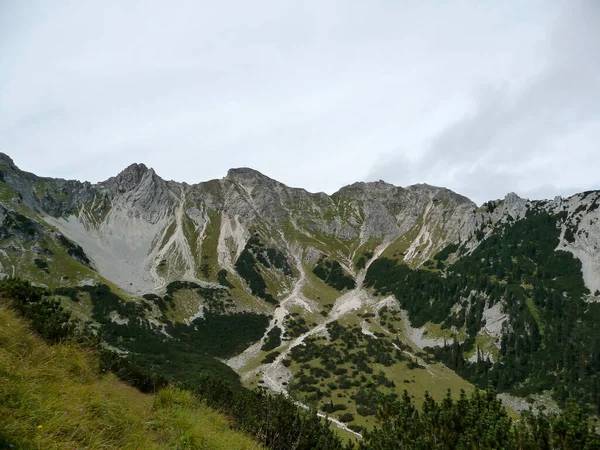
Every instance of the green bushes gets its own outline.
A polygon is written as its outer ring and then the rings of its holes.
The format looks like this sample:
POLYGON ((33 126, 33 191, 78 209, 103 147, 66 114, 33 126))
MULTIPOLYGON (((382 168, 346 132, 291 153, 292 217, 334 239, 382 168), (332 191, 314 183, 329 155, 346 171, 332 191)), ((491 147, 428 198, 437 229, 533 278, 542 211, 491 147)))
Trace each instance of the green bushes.
POLYGON ((339 418, 340 421, 344 423, 346 423, 354 421, 354 416, 350 413, 343 413, 339 418))
POLYGON ((310 369, 309 370, 312 376, 322 379, 328 378, 332 375, 327 370, 317 366, 315 367, 310 367, 310 369))
POLYGON ((272 352, 266 355, 261 361, 262 364, 268 364, 273 363, 280 354, 280 352, 276 351, 274 352, 272 352))
MULTIPOLYGON (((445 262, 451 254, 455 253, 459 248, 459 244, 449 244, 435 255, 433 257, 436 262, 437 260, 437 268, 442 270, 445 266, 445 262)), ((433 264, 433 262, 430 263, 433 264)))
MULTIPOLYGON (((429 271, 415 270, 385 258, 374 261, 366 272, 365 284, 380 294, 394 294, 403 308, 407 310, 413 326, 419 327, 430 321, 441 324, 442 328, 466 328, 467 340, 461 345, 451 345, 431 351, 435 356, 461 375, 482 388, 491 382, 496 389, 524 394, 552 389, 556 400, 563 405, 568 397, 576 398, 583 405, 600 413, 600 360, 596 357, 600 352, 600 335, 596 332, 600 317, 600 304, 584 301, 588 292, 583 282, 580 262, 569 253, 555 250, 559 245, 560 224, 566 219, 566 212, 554 216, 544 212, 529 211, 525 219, 500 225, 470 254, 448 267, 444 276, 429 271), (493 363, 483 358, 476 362, 468 362, 464 355, 474 351, 475 337, 483 325, 483 310, 503 301, 503 310, 508 316, 508 323, 500 342, 500 362, 493 363)), ((455 247, 445 248, 435 258, 445 258, 455 247)))
MULTIPOLYGON (((393 395, 385 395, 369 387, 369 381, 353 397, 360 415, 371 416, 380 405, 377 415, 380 424, 373 432, 366 432, 360 449, 428 449, 503 448, 600 449, 600 438, 588 427, 588 419, 581 408, 567 400, 564 415, 543 417, 525 413, 518 424, 513 423, 492 390, 485 393, 476 392, 468 399, 463 392, 457 401, 449 395, 439 405, 427 394, 420 412, 416 409, 407 393, 399 400, 393 395)), ((233 427, 254 436, 268 448, 282 450, 290 448, 305 449, 343 449, 342 442, 325 421, 320 419, 311 411, 304 411, 283 396, 268 394, 260 390, 249 391, 240 386, 236 388, 218 373, 212 376, 204 368, 198 372, 197 359, 200 355, 193 352, 208 335, 202 335, 196 340, 180 333, 174 328, 167 328, 177 339, 152 340, 157 331, 143 325, 144 321, 139 317, 130 320, 131 330, 120 324, 121 337, 131 351, 131 357, 124 359, 111 352, 102 351, 100 369, 110 369, 143 391, 153 392, 177 379, 182 387, 193 391, 201 401, 224 412, 233 422, 233 427), (152 352, 139 345, 138 339, 150 346, 152 352), (149 364, 144 355, 157 357, 149 364), (160 360, 167 361, 169 368, 161 367, 160 360), (189 343, 189 347, 180 347, 182 341, 189 343), (188 372, 177 374, 185 366, 188 372)), ((46 303, 45 292, 22 280, 8 279, 0 281, 0 293, 12 300, 12 305, 30 320, 35 329, 50 340, 67 339, 75 332, 67 314, 57 302, 46 303)), ((109 289, 99 286, 94 289, 87 288, 97 313, 113 307, 124 313, 141 314, 142 310, 114 300, 109 289), (95 305, 105 301, 109 306, 95 305)), ((308 365, 309 374, 302 374, 298 390, 307 393, 316 402, 328 394, 318 388, 319 377, 330 375, 322 369, 308 365)), ((317 345, 315 341, 307 338, 308 349, 299 350, 308 358, 319 355, 329 359, 340 357, 337 349, 317 345)), ((348 388, 365 383, 351 380, 339 370, 339 388, 348 388)), ((323 410, 329 413, 345 411, 347 405, 324 402, 323 410)), ((354 330, 335 325, 331 328, 338 336, 355 335, 354 330)), ((388 381, 380 373, 371 378, 379 385, 385 385, 388 381)), ((355 416, 345 412, 339 417, 342 422, 352 422, 355 416)), ((115 329, 102 327, 104 336, 110 336, 115 329)), ((367 357, 367 353, 358 351, 357 362, 367 357)), ((195 323, 195 327, 204 327, 202 323, 195 323)), ((359 427, 353 427, 358 431, 365 432, 359 427)), ((213 317, 204 318, 210 323, 213 317)), ((236 330, 242 326, 234 324, 236 330)))
POLYGON ((277 303, 271 294, 267 292, 267 288, 266 283, 257 269, 255 260, 251 253, 246 248, 241 254, 235 264, 235 267, 237 271, 248 284, 252 293, 257 296, 262 298, 270 303, 276 304, 277 303))
POLYGON ((31 240, 35 235, 40 226, 35 222, 28 218, 18 213, 6 209, 2 207, 2 211, 5 215, 4 220, 4 224, 0 226, 0 238, 4 238, 16 233, 17 232, 25 237, 26 240, 31 240))
POLYGON ((363 255, 362 254, 355 264, 356 269, 361 269, 365 268, 367 262, 373 257, 374 253, 370 251, 366 251, 363 255))
POLYGON ((347 406, 343 404, 334 404, 332 400, 331 399, 329 403, 325 403, 321 408, 322 411, 329 414, 339 411, 343 411, 347 409, 347 406))
POLYGON ((192 383, 202 375, 212 375, 222 377, 235 389, 242 389, 238 375, 230 368, 216 358, 227 358, 239 353, 262 337, 268 324, 268 318, 263 315, 251 313, 221 314, 221 306, 227 296, 227 290, 204 288, 194 283, 184 282, 174 282, 167 286, 167 295, 162 299, 156 300, 156 296, 150 296, 145 301, 156 301, 164 312, 171 295, 181 289, 193 289, 205 298, 207 305, 204 316, 195 320, 192 324, 172 323, 163 316, 163 328, 158 328, 146 320, 146 302, 124 301, 105 285, 88 286, 57 289, 55 293, 77 299, 77 292, 86 292, 91 297, 93 318, 100 324, 102 337, 108 344, 129 352, 121 364, 134 375, 126 379, 138 377, 140 373, 148 373, 152 379, 161 377, 170 382, 192 383), (128 320, 128 324, 120 324, 110 320, 111 312, 115 312, 121 317, 128 320))
POLYGON ((364 406, 358 406, 357 409, 357 413, 362 416, 365 417, 372 416, 376 414, 377 410, 377 408, 371 408, 364 406))
MULTIPOLYGON (((346 327, 337 322, 332 322, 326 325, 330 341, 325 346, 320 337, 308 337, 302 344, 293 348, 290 353, 291 358, 302 365, 291 387, 292 392, 296 392, 305 403, 310 404, 317 402, 319 409, 327 412, 331 410, 331 401, 327 399, 320 405, 317 400, 331 398, 335 390, 345 391, 359 407, 364 406, 360 410, 361 415, 369 416, 376 414, 378 401, 395 388, 394 382, 386 377, 383 371, 374 372, 373 368, 376 363, 387 364, 389 359, 393 357, 396 350, 393 343, 385 339, 377 339, 372 336, 364 334, 359 326, 346 327), (353 392, 358 396, 356 401, 353 392)), ((343 395, 338 391, 338 396, 343 395)))
POLYGON ((110 322, 105 323, 102 328, 104 339, 112 345, 131 352, 127 359, 137 366, 166 377, 169 381, 190 382, 204 374, 208 374, 221 377, 237 389, 241 387, 236 373, 223 363, 216 359, 230 357, 242 351, 261 337, 268 323, 267 316, 251 314, 218 315, 207 311, 204 317, 197 319, 190 325, 180 324, 167 324, 163 330, 167 334, 163 334, 158 330, 153 328, 144 321, 131 321, 126 326, 110 322))
POLYGON ((453 399, 449 391, 446 398, 438 403, 427 394, 419 412, 406 391, 399 401, 385 401, 377 414, 380 424, 374 431, 365 433, 364 439, 360 444, 360 449, 394 450, 399 449, 495 449, 499 448, 584 450, 600 448, 600 437, 591 430, 582 411, 572 403, 568 404, 565 412, 559 416, 536 416, 525 412, 522 420, 514 424, 492 389, 485 392, 475 391, 468 399, 463 390, 458 400, 453 399))
POLYGON ((34 264, 36 267, 37 268, 44 270, 48 273, 48 265, 47 261, 44 260, 39 258, 35 258, 34 260, 34 264))
POLYGON ((293 315, 288 315, 290 316, 286 316, 286 337, 293 338, 298 337, 305 333, 309 331, 306 321, 303 317, 297 317, 293 315))
POLYGON ((272 304, 278 304, 277 300, 268 292, 266 283, 263 278, 258 268, 259 263, 266 268, 274 267, 279 270, 285 275, 291 275, 292 271, 284 255, 275 249, 269 248, 267 249, 256 234, 251 237, 235 264, 235 267, 240 276, 246 281, 253 294, 272 304))
POLYGON ((221 315, 207 311, 203 318, 196 319, 189 325, 180 323, 168 325, 165 331, 176 339, 183 340, 213 356, 220 358, 227 358, 240 353, 252 343, 258 341, 262 336, 268 324, 268 318, 264 315, 252 313, 240 313, 221 315))
POLYGON ((454 253, 458 250, 459 246, 458 244, 449 244, 435 255, 434 256, 435 260, 444 262, 450 255, 454 253))
POLYGON ((306 411, 296 406, 292 401, 280 395, 269 394, 259 390, 246 390, 236 393, 231 391, 227 385, 213 378, 205 378, 196 385, 195 390, 208 405, 221 409, 234 419, 237 428, 255 436, 269 449, 280 450, 286 450, 292 448, 300 450, 325 449, 335 450, 344 448, 340 438, 333 432, 327 421, 319 418, 311 411, 306 411))
POLYGON ((227 272, 225 269, 221 269, 217 274, 218 283, 225 287, 230 288, 234 288, 234 284, 233 286, 229 281, 227 277, 227 272))
POLYGON ((92 268, 91 262, 85 253, 82 247, 72 242, 60 233, 58 237, 60 243, 67 249, 67 253, 81 263, 90 268, 92 268))
MULTIPOLYGON (((164 340, 168 346, 161 346, 161 342, 150 337, 157 332, 142 327, 139 321, 130 332, 123 335, 125 341, 134 337, 146 342, 157 364, 162 360, 169 368, 140 363, 140 346, 131 352, 132 358, 120 358, 115 353, 105 350, 100 352, 100 370, 112 370, 121 378, 129 382, 145 392, 155 392, 177 378, 171 371, 178 372, 177 362, 180 357, 179 351, 188 355, 189 360, 183 362, 189 372, 178 379, 180 385, 196 394, 199 401, 204 401, 210 406, 223 412, 232 420, 235 428, 252 435, 269 449, 280 450, 292 448, 306 450, 318 448, 336 450, 345 448, 340 439, 331 429, 328 423, 311 412, 303 410, 281 395, 267 395, 260 390, 250 391, 238 386, 233 386, 222 374, 210 375, 204 370, 199 374, 193 362, 199 355, 192 352, 199 342, 178 350, 178 339, 164 340)), ((0 294, 11 299, 14 307, 30 320, 35 329, 48 339, 54 340, 68 337, 73 330, 66 311, 55 301, 51 309, 39 308, 47 301, 42 297, 46 292, 35 288, 28 282, 16 279, 0 280, 0 294), (39 322, 41 314, 43 321, 39 322)), ((123 311, 128 307, 116 301, 104 286, 89 292, 94 294, 93 300, 105 301, 123 311)), ((7 445, 14 441, 7 435, 0 433, 0 441, 7 445)), ((98 306, 97 313, 110 307, 98 306)))
POLYGON ((329 258, 325 256, 321 256, 313 270, 314 274, 330 286, 340 291, 347 289, 355 289, 355 281, 342 267, 338 261, 329 258))
POLYGON ((38 288, 32 286, 30 282, 16 278, 8 278, 0 281, 0 296, 5 297, 12 300, 13 307, 22 315, 29 320, 33 329, 46 339, 52 342, 59 342, 74 337, 75 331, 75 323, 70 321, 70 313, 62 307, 58 301, 45 297, 48 293, 46 290, 38 288))
MULTIPOLYGON (((203 287, 193 282, 181 281, 175 281, 167 285, 167 293, 164 298, 157 301, 160 308, 163 313, 167 313, 167 302, 171 303, 171 307, 174 307, 173 296, 177 291, 190 291, 194 292, 203 299, 206 310, 216 314, 225 314, 227 310, 233 306, 233 301, 229 289, 219 287, 215 288, 209 287, 203 287)), ((165 316, 162 320, 167 320, 165 316)))
POLYGON ((381 295, 394 294, 404 309, 408 310, 412 325, 419 328, 429 321, 440 323, 444 321, 463 292, 468 295, 467 288, 460 277, 449 276, 443 279, 438 273, 420 270, 413 270, 405 265, 398 265, 395 260, 384 258, 379 258, 370 265, 365 278, 365 284, 375 289, 376 293, 381 295), (432 303, 430 299, 436 299, 432 303))
POLYGON ((274 326, 267 334, 267 336, 261 349, 261 350, 265 351, 269 351, 275 349, 281 345, 281 335, 282 331, 280 327, 274 326))

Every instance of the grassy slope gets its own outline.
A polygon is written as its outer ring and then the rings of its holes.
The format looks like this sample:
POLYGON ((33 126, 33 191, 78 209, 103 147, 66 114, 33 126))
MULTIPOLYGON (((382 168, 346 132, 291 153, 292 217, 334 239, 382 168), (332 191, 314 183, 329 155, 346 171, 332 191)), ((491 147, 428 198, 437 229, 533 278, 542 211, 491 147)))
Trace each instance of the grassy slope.
POLYGON ((9 202, 14 198, 18 198, 18 194, 17 193, 14 189, 4 182, 0 181, 0 201, 4 201, 9 202))
POLYGON ((312 271, 312 267, 305 266, 304 268, 306 276, 306 283, 302 288, 302 292, 307 298, 315 301, 322 307, 328 304, 333 305, 337 299, 342 295, 340 292, 326 284, 326 283, 315 275, 312 271))
POLYGON ((249 438, 230 429, 230 425, 224 417, 194 399, 189 392, 168 388, 155 395, 146 395, 119 381, 113 374, 99 374, 94 354, 70 344, 49 345, 33 334, 23 320, 0 302, 0 448, 12 444, 17 448, 138 448, 150 449, 155 448, 255 449, 260 447, 249 438))

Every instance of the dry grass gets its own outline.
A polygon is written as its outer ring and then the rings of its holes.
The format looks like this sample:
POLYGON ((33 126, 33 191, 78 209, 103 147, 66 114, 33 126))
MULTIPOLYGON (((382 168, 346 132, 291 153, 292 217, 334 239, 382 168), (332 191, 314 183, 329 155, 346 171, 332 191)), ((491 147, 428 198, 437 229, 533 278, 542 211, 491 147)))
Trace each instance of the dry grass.
POLYGON ((226 418, 199 402, 188 392, 170 387, 154 395, 146 395, 123 383, 111 374, 99 373, 97 360, 93 352, 84 350, 73 344, 48 345, 31 331, 24 321, 0 303, 0 448, 53 449, 177 449, 255 449, 260 448, 252 439, 231 429, 226 418))

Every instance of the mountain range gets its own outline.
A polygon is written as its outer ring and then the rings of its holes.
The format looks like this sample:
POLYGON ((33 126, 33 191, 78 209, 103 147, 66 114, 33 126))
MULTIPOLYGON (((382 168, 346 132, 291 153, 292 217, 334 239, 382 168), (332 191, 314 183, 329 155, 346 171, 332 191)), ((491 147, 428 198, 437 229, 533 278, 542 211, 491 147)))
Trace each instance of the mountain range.
POLYGON ((419 402, 427 389, 438 399, 450 388, 470 390, 492 384, 512 409, 557 409, 570 397, 597 414, 600 407, 600 249, 600 191, 591 191, 552 200, 526 200, 513 193, 479 206, 467 198, 444 188, 421 184, 401 188, 383 181, 351 184, 330 195, 289 187, 250 168, 232 169, 221 179, 192 184, 164 180, 144 164, 133 164, 114 177, 97 184, 42 177, 20 170, 6 154, 0 154, 0 273, 29 279, 37 285, 48 288, 82 321, 102 330, 107 346, 168 376, 185 378, 188 371, 216 371, 233 382, 282 392, 330 417, 342 428, 355 434, 373 426, 376 406, 385 396, 396 396, 404 388, 419 402))

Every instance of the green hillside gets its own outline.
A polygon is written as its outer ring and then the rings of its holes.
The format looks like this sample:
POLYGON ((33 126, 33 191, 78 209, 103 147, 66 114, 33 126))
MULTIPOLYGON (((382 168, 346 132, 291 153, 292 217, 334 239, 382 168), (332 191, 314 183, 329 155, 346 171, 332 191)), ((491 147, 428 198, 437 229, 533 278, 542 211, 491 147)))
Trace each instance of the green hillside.
POLYGON ((211 372, 210 355, 204 354, 195 376, 184 379, 184 373, 177 373, 171 377, 143 357, 152 355, 148 348, 138 357, 123 358, 111 350, 100 350, 102 341, 96 329, 71 318, 71 314, 48 292, 19 279, 0 280, 1 317, 0 326, 0 406, 0 444, 25 448, 76 448, 83 445, 93 448, 257 448, 250 438, 227 430, 235 429, 252 436, 266 447, 279 450, 323 448, 343 449, 342 441, 330 428, 327 421, 300 407, 281 395, 267 395, 261 390, 247 390, 234 380, 223 379, 218 372, 211 372), (56 441, 40 441, 46 434, 56 441), (133 386, 155 395, 148 395, 135 390, 133 386))
POLYGON ((49 344, 32 331, 29 325, 12 310, 7 307, 7 300, 1 299, 0 305, 0 448, 45 449, 89 448, 150 449, 178 448, 243 449, 259 449, 259 445, 247 436, 232 429, 228 419, 197 399, 188 391, 168 387, 153 395, 145 394, 119 380, 114 374, 99 369, 98 353, 70 342, 49 344))
MULTIPOLYGON (((530 211, 524 219, 500 225, 470 254, 449 265, 443 273, 424 270, 414 270, 391 259, 381 258, 370 265, 365 282, 380 295, 394 294, 402 308, 407 310, 413 325, 419 327, 430 321, 440 324, 442 329, 466 329, 467 339, 430 349, 430 354, 482 389, 490 383, 498 389, 525 396, 546 390, 551 391, 561 406, 572 397, 592 413, 600 414, 600 335, 597 331, 600 320, 600 303, 588 300, 590 293, 584 284, 580 262, 570 253, 556 249, 559 243, 560 225, 567 213, 552 215, 542 211, 530 211), (501 302, 508 317, 499 336, 496 360, 483 356, 481 345, 481 330, 486 326, 483 311, 501 302), (469 354, 480 354, 476 361, 466 359, 469 354)), ((437 254, 438 266, 453 252, 461 252, 457 245, 437 254)))

